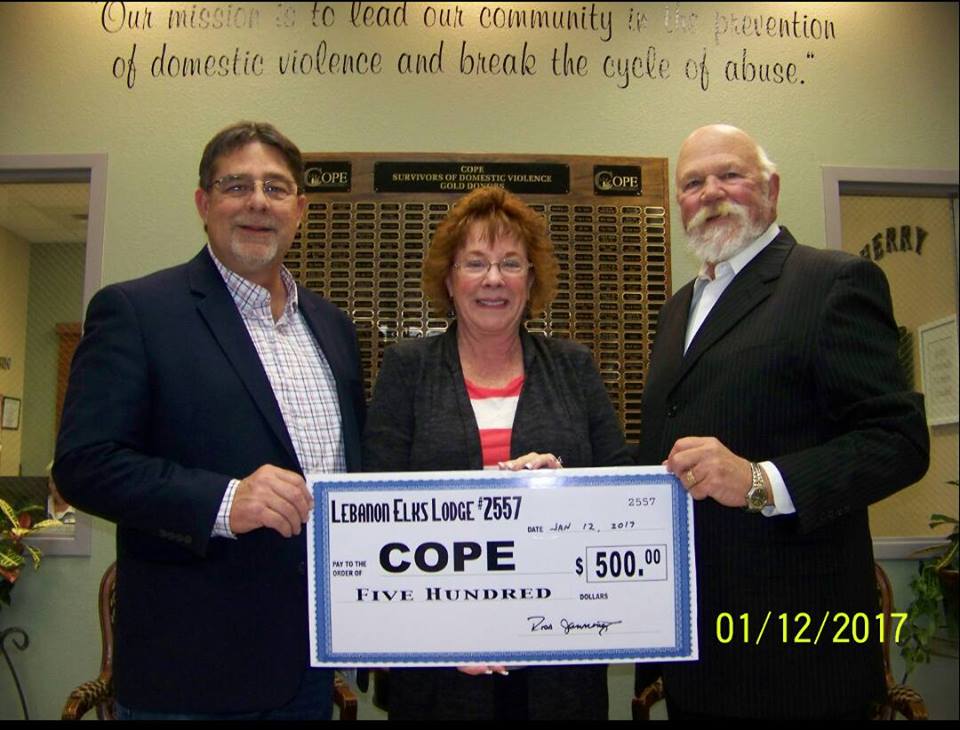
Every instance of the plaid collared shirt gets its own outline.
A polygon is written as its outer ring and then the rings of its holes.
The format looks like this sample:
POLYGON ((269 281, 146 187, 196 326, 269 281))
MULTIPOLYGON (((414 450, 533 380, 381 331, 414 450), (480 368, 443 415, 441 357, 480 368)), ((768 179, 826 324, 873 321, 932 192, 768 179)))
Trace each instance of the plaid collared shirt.
MULTIPOLYGON (((281 278, 288 297, 283 312, 276 321, 272 315, 270 294, 266 289, 247 280, 225 267, 216 257, 208 244, 208 249, 237 307, 258 354, 278 404, 303 472, 343 472, 346 466, 342 435, 341 418, 335 380, 328 362, 299 310, 297 289, 293 277, 285 268, 281 268, 281 278)), ((229 526, 229 516, 234 495, 240 479, 233 479, 225 493, 213 531, 213 536, 232 536, 229 526)))

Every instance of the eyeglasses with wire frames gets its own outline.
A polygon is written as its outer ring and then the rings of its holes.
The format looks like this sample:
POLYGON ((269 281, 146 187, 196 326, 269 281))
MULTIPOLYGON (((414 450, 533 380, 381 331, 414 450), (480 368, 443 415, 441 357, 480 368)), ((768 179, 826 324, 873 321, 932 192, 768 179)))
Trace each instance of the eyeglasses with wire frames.
POLYGON ((492 266, 496 266, 501 274, 508 277, 518 277, 523 275, 533 268, 533 264, 514 257, 510 257, 497 261, 490 261, 480 258, 469 258, 463 262, 455 263, 451 267, 460 271, 465 275, 472 278, 479 278, 485 276, 492 266))
POLYGON ((278 178, 259 180, 247 175, 225 175, 213 181, 211 187, 215 188, 224 196, 236 199, 245 199, 254 193, 258 183, 259 183, 265 197, 276 202, 284 201, 299 193, 299 188, 293 181, 282 178, 278 178))

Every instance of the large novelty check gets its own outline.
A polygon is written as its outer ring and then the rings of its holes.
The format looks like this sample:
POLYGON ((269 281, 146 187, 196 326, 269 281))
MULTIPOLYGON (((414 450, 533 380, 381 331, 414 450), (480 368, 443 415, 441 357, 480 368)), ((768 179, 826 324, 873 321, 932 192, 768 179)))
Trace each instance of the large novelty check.
POLYGON ((321 666, 463 665, 472 663, 535 664, 680 660, 697 658, 695 575, 691 500, 673 476, 660 468, 632 468, 309 475, 317 502, 308 527, 312 665, 321 666))

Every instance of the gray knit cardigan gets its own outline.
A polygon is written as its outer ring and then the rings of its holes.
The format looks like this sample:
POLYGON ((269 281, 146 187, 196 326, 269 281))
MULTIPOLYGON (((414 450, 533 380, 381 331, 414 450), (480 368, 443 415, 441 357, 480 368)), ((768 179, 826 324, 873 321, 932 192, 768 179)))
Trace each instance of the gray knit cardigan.
MULTIPOLYGON (((479 432, 465 385, 458 353, 455 322, 443 335, 400 342, 386 349, 368 414, 364 439, 363 464, 364 471, 420 471, 476 469, 483 468, 479 432)), ((532 451, 554 453, 568 467, 628 465, 632 462, 614 410, 588 349, 572 341, 532 334, 521 328, 525 378, 514 421, 510 456, 514 458, 532 451)))

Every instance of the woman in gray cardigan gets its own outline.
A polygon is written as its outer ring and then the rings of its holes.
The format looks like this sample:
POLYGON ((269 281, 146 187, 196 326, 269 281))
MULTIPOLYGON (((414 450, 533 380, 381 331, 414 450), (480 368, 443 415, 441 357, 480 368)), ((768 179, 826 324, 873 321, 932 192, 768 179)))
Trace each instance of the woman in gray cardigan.
MULTIPOLYGON (((364 469, 370 471, 413 471, 500 468, 583 467, 625 465, 631 462, 617 418, 588 349, 573 342, 529 334, 521 324, 528 312, 541 312, 555 296, 558 268, 543 219, 516 197, 499 188, 478 188, 459 201, 437 230, 424 263, 423 285, 425 294, 438 311, 455 310, 457 320, 440 336, 401 342, 386 350, 369 411, 364 441, 364 469)), ((560 667, 429 669, 395 669, 390 672, 390 719, 607 719, 606 666, 585 665, 560 667)))

